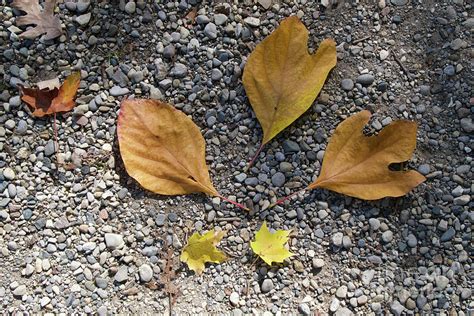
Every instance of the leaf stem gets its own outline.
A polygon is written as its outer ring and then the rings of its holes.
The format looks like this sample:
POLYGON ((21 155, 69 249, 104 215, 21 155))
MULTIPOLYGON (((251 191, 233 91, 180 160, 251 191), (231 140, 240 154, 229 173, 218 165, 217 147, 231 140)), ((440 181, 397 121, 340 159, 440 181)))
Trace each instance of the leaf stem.
POLYGON ((59 152, 58 154, 59 148, 58 136, 57 119, 57 114, 58 113, 54 112, 53 126, 54 134, 54 142, 56 157, 56 163, 59 164, 59 157, 58 159, 59 152))
POLYGON ((277 205, 281 204, 287 200, 288 200, 297 195, 307 190, 309 188, 304 188, 289 195, 276 201, 276 202, 270 205, 269 208, 271 208, 277 205))
POLYGON ((263 143, 262 143, 253 157, 247 165, 244 170, 244 172, 247 172, 254 163, 256 159, 257 159, 265 144, 263 143))
POLYGON ((251 211, 248 208, 241 204, 237 202, 231 200, 219 194, 217 196, 223 200, 236 206, 246 211, 251 211))

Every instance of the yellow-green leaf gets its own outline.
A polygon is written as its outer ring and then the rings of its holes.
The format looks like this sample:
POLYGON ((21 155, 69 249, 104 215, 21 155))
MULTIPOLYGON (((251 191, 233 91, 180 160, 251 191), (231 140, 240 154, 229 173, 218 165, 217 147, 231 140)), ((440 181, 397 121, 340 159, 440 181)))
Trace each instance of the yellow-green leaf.
POLYGON ((320 45, 316 53, 311 56, 308 52, 308 31, 302 22, 295 15, 282 21, 280 26, 269 36, 260 43, 250 55, 244 70, 243 82, 247 95, 261 125, 264 133, 262 144, 265 144, 299 117, 309 108, 319 93, 330 71, 336 64, 336 45, 332 39, 326 39, 320 45))
POLYGON ((198 274, 202 273, 205 267, 205 263, 210 262, 217 263, 221 263, 227 258, 226 255, 215 247, 221 240, 226 233, 222 231, 216 233, 214 229, 201 236, 200 234, 196 232, 189 238, 188 243, 184 248, 180 257, 181 261, 186 263, 191 270, 198 274))
POLYGON ((155 100, 135 99, 130 99, 122 102, 117 125, 117 129, 120 152, 127 172, 145 188, 156 193, 167 195, 175 195, 202 192, 212 196, 220 195, 212 185, 205 159, 205 142, 198 128, 189 117, 169 104, 155 100))
POLYGON ((273 233, 270 232, 267 225, 265 220, 260 229, 255 236, 255 241, 252 241, 250 245, 254 253, 257 255, 269 265, 273 262, 282 263, 285 259, 295 255, 287 250, 284 245, 288 240, 291 230, 278 230, 273 233))
POLYGON ((325 152, 320 174, 316 181, 308 186, 308 189, 323 188, 365 200, 373 200, 385 197, 395 197, 402 196, 427 179, 415 170, 401 171, 393 171, 389 169, 389 164, 405 162, 410 159, 416 146, 416 140, 417 126, 416 122, 404 120, 395 121, 382 129, 378 135, 368 137, 363 134, 363 129, 371 117, 370 111, 361 111, 339 124, 330 140, 325 152))

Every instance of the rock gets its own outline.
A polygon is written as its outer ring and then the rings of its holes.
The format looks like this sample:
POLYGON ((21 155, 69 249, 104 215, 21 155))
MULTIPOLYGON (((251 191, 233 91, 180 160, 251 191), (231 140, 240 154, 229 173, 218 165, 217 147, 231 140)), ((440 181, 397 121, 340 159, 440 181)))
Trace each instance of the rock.
POLYGON ((386 243, 390 243, 393 239, 393 232, 389 230, 388 230, 384 232, 381 237, 382 241, 386 243))
POLYGON ((283 186, 286 180, 284 174, 280 172, 278 172, 274 174, 271 179, 272 183, 275 187, 279 187, 283 186))
POLYGON ((168 59, 172 59, 175 55, 176 51, 175 46, 172 44, 170 44, 165 47, 164 46, 163 53, 163 57, 164 57, 168 59))
POLYGON ((353 312, 349 309, 346 307, 340 307, 336 312, 334 315, 337 316, 352 316, 353 314, 353 312))
POLYGON ((256 27, 260 26, 260 19, 253 17, 248 17, 244 19, 244 22, 248 25, 252 27, 256 27))
POLYGON ((106 247, 112 250, 117 249, 121 249, 124 245, 124 243, 123 236, 118 234, 110 233, 106 233, 105 236, 106 247))
POLYGON ((150 282, 153 277, 153 272, 152 268, 148 265, 146 264, 144 264, 139 267, 139 272, 140 280, 143 282, 150 282))
POLYGON ((391 0, 391 3, 394 5, 399 6, 403 6, 407 4, 409 0, 391 0))
POLYGON ((115 96, 113 97, 125 95, 129 93, 130 92, 128 88, 123 88, 119 86, 113 86, 109 91, 110 95, 115 96))
POLYGON ((341 88, 346 91, 351 91, 354 87, 354 82, 350 79, 343 79, 341 82, 341 88))
POLYGON ((321 269, 325 264, 325 261, 323 259, 315 258, 312 260, 312 264, 313 268, 317 269, 321 269))
POLYGON ((222 72, 218 69, 213 69, 211 72, 211 79, 214 81, 219 81, 223 76, 222 72))
POLYGON ((186 76, 188 71, 188 69, 186 65, 180 63, 176 63, 174 67, 171 69, 170 74, 172 76, 178 78, 182 78, 186 76))
POLYGON ((333 245, 337 247, 341 247, 342 245, 343 237, 343 233, 339 232, 337 233, 335 233, 332 237, 332 241, 333 245))
POLYGON ((40 305, 42 308, 49 304, 51 301, 52 300, 48 297, 42 297, 40 300, 40 305))
POLYGON ((13 294, 16 297, 21 297, 27 293, 27 288, 24 284, 20 285, 14 289, 13 294))
POLYGON ((263 8, 267 10, 268 9, 270 8, 272 4, 272 0, 258 0, 258 2, 263 8))
POLYGON ((453 227, 449 227, 449 229, 443 233, 440 239, 442 243, 443 242, 450 241, 454 237, 456 232, 454 228, 453 227))
POLYGON ((391 304, 390 309, 390 310, 394 315, 398 316, 402 315, 405 310, 405 308, 399 301, 395 301, 391 304))
POLYGON ((407 243, 409 247, 413 248, 417 246, 417 239, 413 234, 409 234, 407 237, 407 243))
POLYGON ((80 26, 84 26, 88 24, 91 18, 91 13, 87 13, 76 17, 75 20, 80 26))
POLYGON ((473 121, 471 117, 461 118, 460 123, 461 127, 464 132, 470 133, 474 132, 474 125, 473 121))
POLYGON ((220 25, 224 24, 227 21, 228 17, 224 14, 222 14, 218 13, 220 14, 215 14, 214 17, 214 21, 216 25, 220 25))
POLYGON ((123 266, 120 267, 114 277, 114 280, 119 283, 122 283, 128 280, 128 267, 123 265, 123 266))
POLYGON ((431 170, 430 165, 426 164, 423 164, 418 167, 418 173, 419 171, 422 175, 426 175, 429 174, 431 170))
POLYGON ((303 315, 307 315, 307 316, 311 315, 311 311, 309 307, 306 303, 301 303, 298 307, 298 311, 303 315))
POLYGON ((364 86, 370 86, 374 81, 374 76, 370 74, 363 74, 359 76, 358 76, 356 80, 357 83, 359 83, 364 86))
POLYGON ((289 140, 285 140, 282 145, 283 149, 285 153, 295 153, 300 151, 300 147, 299 146, 296 142, 289 140))
POLYGON ((244 182, 247 177, 247 174, 245 173, 239 173, 239 174, 235 176, 235 180, 240 183, 244 182))
MULTIPOLYGON (((78 13, 82 13, 86 12, 90 5, 90 0, 79 0, 81 1, 77 1, 76 5, 76 9, 78 13)), ((66 3, 67 5, 67 2, 66 3)))
POLYGON ((216 39, 217 37, 217 28, 215 24, 211 22, 207 24, 204 29, 204 34, 210 39, 216 39))
POLYGON ((380 221, 376 218, 370 218, 369 220, 369 224, 372 230, 375 231, 379 229, 381 224, 380 225, 380 221))
POLYGON ((270 279, 266 279, 262 282, 261 289, 262 293, 267 293, 271 291, 274 287, 273 281, 270 279))
POLYGON ((339 287, 336 291, 335 295, 340 299, 344 299, 346 297, 347 293, 347 286, 343 285, 339 287))
POLYGON ((372 270, 367 270, 362 273, 361 278, 362 281, 364 285, 368 286, 371 282, 375 274, 375 270, 370 269, 372 270))
POLYGON ((232 305, 234 306, 238 306, 240 298, 238 293, 236 292, 232 292, 230 295, 229 299, 232 305))
POLYGON ((134 1, 130 1, 128 2, 127 2, 124 9, 126 13, 131 14, 135 13, 136 9, 136 3, 134 1))
POLYGON ((305 268, 301 261, 295 259, 293 262, 293 266, 296 272, 303 273, 305 270, 305 268))
POLYGON ((11 168, 8 167, 3 170, 3 177, 7 180, 14 180, 16 176, 14 170, 11 168))
POLYGON ((446 276, 440 275, 442 276, 436 276, 435 279, 436 287, 440 290, 444 290, 449 284, 449 280, 446 276))
POLYGON ((331 302, 329 309, 330 311, 334 313, 335 312, 339 309, 340 303, 340 301, 336 298, 334 297, 332 301, 331 302))
POLYGON ((453 202, 454 202, 455 205, 458 205, 463 206, 469 204, 469 203, 471 199, 470 195, 461 195, 463 196, 456 197, 453 202))
POLYGON ((379 57, 381 61, 382 59, 382 61, 386 59, 387 59, 387 58, 389 55, 389 51, 385 50, 381 50, 379 53, 379 57))

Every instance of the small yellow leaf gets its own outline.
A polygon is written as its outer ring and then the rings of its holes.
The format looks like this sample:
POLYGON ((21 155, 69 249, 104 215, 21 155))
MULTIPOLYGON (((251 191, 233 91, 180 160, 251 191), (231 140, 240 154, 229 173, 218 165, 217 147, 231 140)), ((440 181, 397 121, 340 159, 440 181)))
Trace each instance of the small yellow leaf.
POLYGON ((307 189, 322 188, 366 200, 373 200, 385 197, 395 197, 402 196, 427 179, 415 170, 403 171, 391 171, 388 166, 393 163, 400 163, 410 159, 416 146, 417 123, 411 121, 403 120, 396 121, 385 127, 378 135, 368 137, 363 134, 363 129, 371 117, 370 111, 361 111, 339 124, 330 140, 326 150, 320 174, 316 181, 309 185, 307 189))
POLYGON ((193 270, 196 274, 201 274, 205 267, 205 262, 221 263, 227 258, 226 255, 215 247, 221 240, 226 233, 222 231, 215 233, 214 229, 201 236, 200 234, 196 232, 189 238, 188 243, 184 248, 180 257, 180 260, 188 265, 189 269, 193 270))
POLYGON ((262 144, 265 144, 299 117, 309 108, 321 90, 330 70, 336 65, 336 46, 334 40, 326 39, 321 43, 316 53, 311 56, 308 52, 308 31, 302 22, 294 15, 281 22, 280 26, 269 36, 260 43, 256 47, 249 57, 243 73, 243 82, 247 95, 261 125, 264 133, 262 144))
POLYGON ((285 259, 290 257, 294 255, 294 254, 287 250, 284 246, 288 239, 291 230, 278 230, 273 233, 270 232, 267 225, 265 220, 259 231, 255 235, 255 241, 252 241, 250 245, 254 253, 257 255, 269 265, 273 262, 282 263, 285 259))
POLYGON ((175 195, 202 192, 212 196, 219 195, 211 182, 205 159, 205 142, 198 127, 186 115, 169 104, 154 100, 135 99, 122 101, 117 127, 120 152, 126 169, 130 176, 137 180, 143 187, 153 192, 166 195, 175 195))

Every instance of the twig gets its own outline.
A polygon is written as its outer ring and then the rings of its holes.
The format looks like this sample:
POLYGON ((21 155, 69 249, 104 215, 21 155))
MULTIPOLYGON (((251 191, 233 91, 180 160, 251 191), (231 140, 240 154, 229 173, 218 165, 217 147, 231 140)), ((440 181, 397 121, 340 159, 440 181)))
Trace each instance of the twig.
POLYGON ((356 44, 360 42, 362 42, 366 40, 371 38, 371 36, 368 36, 361 38, 353 41, 352 44, 356 44))
POLYGON ((231 221, 241 221, 241 218, 237 217, 225 217, 221 218, 216 218, 217 223, 218 222, 231 221))
POLYGON ((58 113, 54 112, 53 126, 54 134, 54 142, 56 157, 56 164, 60 165, 59 164, 59 144, 58 137, 57 118, 57 114, 58 113))
POLYGON ((254 163, 255 161, 258 157, 264 146, 264 144, 261 144, 257 151, 251 160, 246 167, 245 166, 244 172, 247 172, 254 163))
POLYGON ((400 59, 398 57, 393 50, 391 52, 393 57, 396 62, 400 67, 405 74, 406 74, 409 79, 412 79, 412 75, 408 70, 402 63, 400 59))

